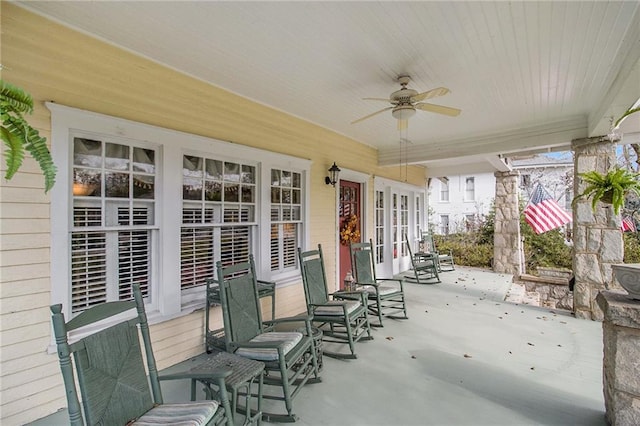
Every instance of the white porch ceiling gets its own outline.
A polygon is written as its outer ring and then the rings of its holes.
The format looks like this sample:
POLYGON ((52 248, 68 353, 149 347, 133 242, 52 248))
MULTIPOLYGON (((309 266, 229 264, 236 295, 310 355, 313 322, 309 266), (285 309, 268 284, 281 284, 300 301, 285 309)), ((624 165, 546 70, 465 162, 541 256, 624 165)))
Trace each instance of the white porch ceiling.
MULTIPOLYGON (((618 117, 640 97, 640 1, 558 1, 336 2, 100 1, 17 1, 19 5, 222 88, 332 130, 379 149, 381 165, 418 164, 444 175, 448 166, 474 170, 484 167, 496 170, 496 156, 528 151, 566 149, 572 139, 607 134, 611 117, 618 117), (400 135, 390 110, 355 125, 349 122, 388 106, 384 102, 364 101, 364 97, 386 98, 401 86, 395 81, 400 74, 412 77, 409 87, 421 92, 444 85, 452 93, 429 101, 463 110, 457 118, 420 111, 409 120, 408 131, 400 135), (400 136, 412 141, 401 151, 400 136)), ((625 136, 636 141, 640 132, 639 113, 625 122, 625 136)))

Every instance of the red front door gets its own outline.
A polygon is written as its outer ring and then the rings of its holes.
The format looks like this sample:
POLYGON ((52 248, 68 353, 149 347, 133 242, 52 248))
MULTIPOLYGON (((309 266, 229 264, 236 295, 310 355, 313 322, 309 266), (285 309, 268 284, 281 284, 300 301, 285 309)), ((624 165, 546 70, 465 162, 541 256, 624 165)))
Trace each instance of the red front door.
POLYGON ((351 242, 358 242, 362 241, 361 232, 362 220, 361 216, 360 195, 360 190, 361 184, 355 182, 340 180, 339 208, 339 247, 339 285, 342 290, 344 286, 344 279, 347 273, 351 269, 350 252, 349 248, 351 242))

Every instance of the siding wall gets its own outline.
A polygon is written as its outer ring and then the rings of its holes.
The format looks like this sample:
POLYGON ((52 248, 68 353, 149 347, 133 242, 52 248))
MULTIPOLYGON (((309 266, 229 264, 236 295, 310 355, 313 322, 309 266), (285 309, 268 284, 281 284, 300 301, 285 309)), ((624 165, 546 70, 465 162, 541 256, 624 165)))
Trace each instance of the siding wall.
MULTIPOLYGON (((313 160, 311 172, 310 245, 323 244, 326 259, 335 259, 335 191, 324 183, 325 172, 334 160, 344 168, 393 179, 398 177, 398 168, 377 168, 377 150, 320 127, 252 102, 60 25, 6 2, 1 2, 3 79, 23 88, 32 95, 36 104, 35 112, 28 121, 50 140, 50 115, 43 102, 52 101, 64 105, 305 158, 313 160)), ((66 406, 56 354, 47 354, 50 337, 50 198, 43 190, 43 179, 35 162, 28 157, 21 171, 10 181, 0 181, 0 423, 4 425, 21 424, 47 415, 66 406)), ((203 351, 203 315, 201 311, 150 327, 159 368, 166 367, 203 351)), ((304 310, 303 287, 299 284, 279 289, 276 312, 281 316, 298 313, 304 310)), ((426 183, 424 169, 410 166, 407 177, 409 183, 422 186, 426 183)), ((335 264, 330 260, 326 266, 329 278, 334 276, 335 264)), ((371 196, 367 208, 369 224, 373 218, 371 196)), ((4 175, 5 165, 2 159, 0 170, 4 175)))

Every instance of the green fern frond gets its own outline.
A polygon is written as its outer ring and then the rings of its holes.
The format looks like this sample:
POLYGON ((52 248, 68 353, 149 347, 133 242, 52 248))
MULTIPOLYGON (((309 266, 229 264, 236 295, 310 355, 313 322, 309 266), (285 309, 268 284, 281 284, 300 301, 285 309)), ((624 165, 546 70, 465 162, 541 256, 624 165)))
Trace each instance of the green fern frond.
POLYGON ((26 113, 31 114, 33 111, 33 101, 32 97, 21 89, 7 82, 0 80, 0 101, 1 109, 18 113, 26 113))
POLYGON ((38 131, 29 127, 26 139, 28 142, 25 148, 39 164, 45 178, 45 192, 48 192, 52 188, 55 183, 56 168, 54 164, 50 153, 46 144, 46 139, 39 135, 38 131))
POLYGON ((33 98, 21 89, 0 79, 0 106, 1 136, 7 148, 5 152, 7 167, 5 177, 8 181, 14 176, 23 163, 26 149, 38 163, 44 175, 45 181, 45 192, 49 191, 55 183, 55 176, 57 171, 50 152, 46 145, 46 139, 39 135, 38 131, 29 125, 27 121, 23 118, 22 113, 33 113, 33 98))
POLYGON ((5 175, 5 179, 9 180, 13 177, 23 163, 24 153, 23 145, 20 138, 19 138, 13 134, 4 127, 0 127, 0 135, 6 146, 5 157, 7 168, 5 175))

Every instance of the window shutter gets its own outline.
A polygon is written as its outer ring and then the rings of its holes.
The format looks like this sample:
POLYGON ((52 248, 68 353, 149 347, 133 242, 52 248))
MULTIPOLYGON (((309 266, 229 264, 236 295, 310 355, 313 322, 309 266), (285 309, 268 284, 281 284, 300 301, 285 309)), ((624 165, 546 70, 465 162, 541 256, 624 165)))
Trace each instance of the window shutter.
POLYGON ((200 228, 182 228, 181 233, 181 289, 189 288, 204 284, 207 279, 215 275, 214 267, 213 228, 209 227, 204 227, 200 228))
POLYGON ((119 300, 133 299, 132 284, 137 283, 139 284, 143 296, 146 297, 149 292, 149 286, 151 278, 150 273, 151 266, 150 231, 142 230, 136 231, 122 231, 118 232, 118 266, 119 300))
POLYGON ((71 250, 71 285, 72 313, 80 312, 90 307, 107 301, 106 256, 106 234, 101 232, 72 233, 71 250))
POLYGON ((249 227, 245 226, 235 226, 231 227, 223 227, 221 230, 221 241, 220 246, 221 254, 220 259, 224 267, 225 266, 248 261, 250 252, 249 237, 249 227))
POLYGON ((284 229, 283 230, 283 265, 285 268, 294 267, 296 266, 296 250, 298 238, 297 237, 297 224, 288 223, 282 225, 284 229))

